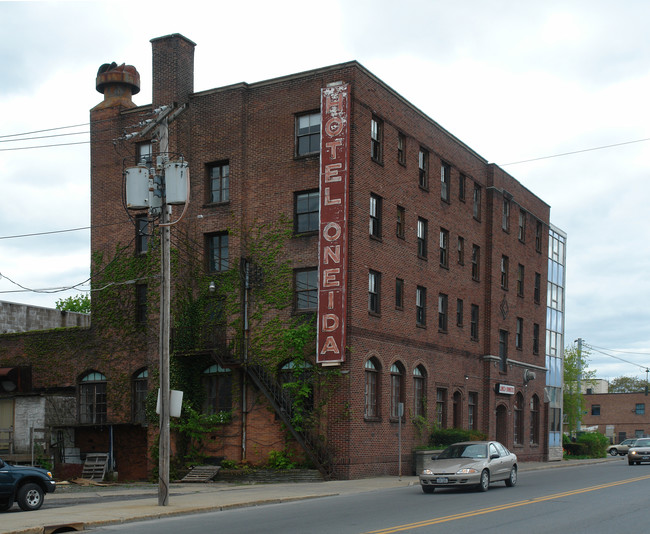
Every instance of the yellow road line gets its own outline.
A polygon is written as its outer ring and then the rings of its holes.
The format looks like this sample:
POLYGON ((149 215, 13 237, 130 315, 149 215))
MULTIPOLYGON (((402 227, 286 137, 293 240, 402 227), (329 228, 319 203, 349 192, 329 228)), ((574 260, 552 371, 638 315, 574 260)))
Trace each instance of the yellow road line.
POLYGON ((473 517, 490 513, 543 502, 612 487, 644 480, 650 479, 650 475, 603 484, 595 486, 573 490, 527 500, 514 502, 496 506, 442 517, 378 530, 370 531, 364 534, 389 534, 423 527, 461 519, 473 517))

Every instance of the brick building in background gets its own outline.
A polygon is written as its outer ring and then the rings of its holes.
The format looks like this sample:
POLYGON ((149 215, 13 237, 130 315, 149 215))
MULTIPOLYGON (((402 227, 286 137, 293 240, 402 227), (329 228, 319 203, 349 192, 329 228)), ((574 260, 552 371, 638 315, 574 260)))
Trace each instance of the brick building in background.
MULTIPOLYGON (((398 473, 397 437, 400 405, 404 410, 402 433, 404 471, 408 470, 412 448, 424 444, 432 427, 474 429, 503 442, 523 460, 548 459, 548 405, 545 399, 545 346, 550 207, 496 165, 492 165, 355 61, 255 83, 244 83, 198 92, 193 91, 194 43, 178 34, 153 39, 153 92, 151 105, 135 106, 130 97, 141 89, 134 66, 102 65, 96 87, 105 97, 91 112, 93 311, 93 352, 76 351, 67 382, 85 390, 78 393, 77 445, 111 448, 121 477, 135 457, 125 455, 124 446, 140 451, 156 442, 157 425, 145 423, 146 404, 157 387, 159 294, 157 219, 145 210, 127 210, 123 176, 127 168, 149 169, 168 160, 188 163, 190 174, 190 204, 173 208, 172 352, 172 389, 182 389, 197 411, 223 418, 199 446, 207 456, 262 464, 272 452, 295 448, 333 476, 348 478, 398 473), (147 125, 168 113, 168 154, 158 154, 159 139, 153 138, 147 125), (312 390, 301 399, 310 424, 296 418, 295 390, 281 385, 304 379, 312 390), (285 348, 278 340, 290 341, 307 324, 307 349, 285 348), (290 305, 275 277, 289 265, 290 305), (109 428, 99 446, 92 432, 109 428), (268 262, 274 242, 281 251, 268 262)), ((176 451, 184 446, 176 434, 176 451)))
POLYGON ((650 404, 648 395, 644 392, 630 393, 592 393, 588 391, 584 398, 586 412, 583 416, 581 425, 583 430, 596 431, 608 437, 611 443, 619 443, 627 438, 646 437, 650 434, 650 404))

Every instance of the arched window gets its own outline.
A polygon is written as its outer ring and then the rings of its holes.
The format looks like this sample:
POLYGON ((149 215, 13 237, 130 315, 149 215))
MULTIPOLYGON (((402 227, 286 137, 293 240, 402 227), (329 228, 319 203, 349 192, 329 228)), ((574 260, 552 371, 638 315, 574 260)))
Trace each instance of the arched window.
POLYGON ((453 428, 460 429, 462 424, 462 395, 459 391, 455 391, 453 395, 453 408, 452 416, 453 420, 453 428))
POLYGON ((132 400, 133 404, 132 408, 133 418, 133 422, 137 424, 146 424, 146 398, 148 390, 148 369, 142 369, 134 373, 132 381, 132 400))
POLYGON ((523 445, 523 409, 524 405, 523 401, 523 397, 521 393, 517 393, 514 403, 514 410, 513 433, 513 440, 515 444, 519 445, 523 445))
POLYGON ((107 381, 105 375, 96 371, 90 371, 81 378, 79 385, 79 420, 80 424, 105 424, 107 419, 107 406, 106 387, 107 381))
POLYGON ((537 395, 533 395, 530 402, 530 441, 531 445, 539 445, 539 426, 540 421, 539 404, 539 399, 537 395))
POLYGON ((364 418, 379 418, 379 405, 378 401, 379 393, 378 388, 379 380, 378 380, 380 368, 378 361, 374 357, 365 362, 365 401, 364 418))
POLYGON ((426 417, 426 372, 423 366, 419 365, 413 370, 414 398, 414 416, 426 417))
POLYGON ((404 383, 403 385, 404 377, 403 367, 400 362, 396 362, 391 367, 391 389, 390 412, 391 419, 398 419, 400 415, 399 410, 399 405, 403 404, 404 398, 404 383))
POLYGON ((302 386, 307 385, 310 393, 306 396, 301 396, 303 403, 302 407, 307 411, 313 411, 314 404, 313 393, 313 365, 306 361, 294 362, 296 361, 289 361, 279 368, 278 377, 280 384, 291 393, 295 400, 301 400, 296 397, 295 387, 303 392, 302 386))
POLYGON ((222 367, 215 363, 203 372, 202 381, 205 397, 204 396, 203 413, 207 415, 212 415, 221 412, 230 412, 232 408, 232 374, 230 370, 222 367))

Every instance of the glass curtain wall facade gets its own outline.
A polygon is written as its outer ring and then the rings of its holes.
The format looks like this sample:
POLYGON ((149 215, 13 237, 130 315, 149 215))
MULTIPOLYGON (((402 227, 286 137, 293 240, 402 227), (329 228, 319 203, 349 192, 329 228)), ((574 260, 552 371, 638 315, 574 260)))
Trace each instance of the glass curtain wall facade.
POLYGON ((562 460, 562 406, 564 334, 565 289, 566 281, 566 234, 559 229, 551 225, 549 229, 549 254, 548 265, 546 347, 546 391, 549 402, 549 460, 562 460))

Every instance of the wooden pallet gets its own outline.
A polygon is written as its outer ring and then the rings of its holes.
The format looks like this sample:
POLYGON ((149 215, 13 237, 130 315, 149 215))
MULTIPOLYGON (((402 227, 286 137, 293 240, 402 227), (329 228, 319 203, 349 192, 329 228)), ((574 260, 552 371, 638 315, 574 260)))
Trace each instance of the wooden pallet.
POLYGON ((105 453, 98 453, 94 454, 88 454, 85 460, 82 473, 82 478, 93 480, 103 480, 106 473, 109 455, 105 453))
POLYGON ((208 465, 204 466, 197 466, 193 467, 191 471, 180 481, 182 482, 207 482, 212 480, 217 474, 221 467, 218 466, 213 466, 208 465))

